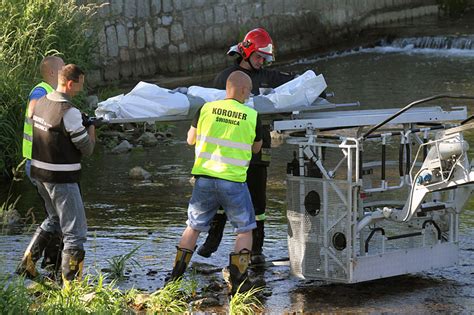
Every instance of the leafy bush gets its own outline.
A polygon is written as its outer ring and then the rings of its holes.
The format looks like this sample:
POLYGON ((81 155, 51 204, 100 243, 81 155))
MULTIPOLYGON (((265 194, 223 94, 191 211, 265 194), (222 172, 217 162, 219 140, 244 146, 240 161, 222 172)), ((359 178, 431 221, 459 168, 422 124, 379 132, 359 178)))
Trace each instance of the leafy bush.
POLYGON ((40 61, 47 55, 57 55, 62 56, 66 63, 75 63, 87 70, 92 68, 92 59, 97 40, 95 35, 93 17, 97 9, 97 5, 77 5, 75 0, 0 0, 0 64, 0 118, 0 173, 6 174, 11 167, 19 163, 21 150, 24 109, 26 105, 28 94, 32 87, 40 81, 39 68, 40 61))

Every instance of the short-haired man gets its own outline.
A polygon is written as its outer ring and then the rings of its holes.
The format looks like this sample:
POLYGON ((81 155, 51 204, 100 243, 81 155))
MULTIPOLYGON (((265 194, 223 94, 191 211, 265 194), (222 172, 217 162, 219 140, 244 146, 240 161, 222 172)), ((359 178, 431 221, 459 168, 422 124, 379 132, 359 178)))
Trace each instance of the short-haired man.
MULTIPOLYGON (((260 151, 262 143, 261 136, 261 125, 257 112, 253 109, 244 105, 245 100, 249 97, 252 86, 250 77, 241 71, 235 71, 228 77, 226 85, 226 99, 218 101, 206 103, 197 114, 188 132, 187 143, 195 146, 195 160, 192 172, 196 179, 188 209, 188 217, 187 226, 178 245, 171 281, 183 275, 193 253, 200 232, 208 231, 212 219, 219 207, 224 209, 237 234, 234 250, 229 256, 229 268, 231 288, 231 294, 235 294, 238 288, 248 277, 247 269, 249 264, 252 241, 252 230, 256 227, 254 211, 246 182, 246 173, 252 154, 260 151)), ((246 281, 239 290, 244 291, 250 289, 250 281, 246 281)))
POLYGON ((77 65, 69 64, 62 68, 58 77, 58 86, 56 90, 37 101, 32 113, 34 123, 33 142, 31 165, 31 176, 37 183, 38 190, 47 207, 50 223, 43 222, 41 228, 48 232, 62 231, 64 246, 62 253, 62 277, 66 286, 72 280, 81 278, 85 252, 83 246, 86 240, 87 227, 84 207, 79 187, 82 157, 92 154, 95 143, 95 129, 93 125, 84 128, 81 113, 71 102, 71 98, 83 89, 85 74, 77 65))
MULTIPOLYGON (((252 81, 252 93, 258 96, 260 88, 275 88, 293 79, 295 74, 278 71, 264 68, 264 64, 274 61, 272 37, 262 28, 256 28, 247 33, 242 42, 230 48, 228 55, 234 55, 238 56, 234 64, 225 69, 217 75, 214 81, 214 88, 224 89, 227 78, 235 71, 241 71, 249 75, 252 81)), ((266 218, 266 200, 267 168, 270 163, 270 151, 271 145, 270 126, 264 124, 262 135, 263 142, 262 149, 259 153, 253 155, 247 172, 247 184, 251 195, 256 217, 257 228, 253 230, 253 242, 251 260, 253 264, 261 264, 265 262, 265 257, 263 253, 264 233, 264 222, 266 218)), ((222 238, 227 218, 223 210, 219 210, 212 222, 206 241, 198 248, 197 253, 204 257, 209 257, 217 250, 222 238)))
POLYGON ((41 62, 39 67, 41 76, 43 81, 37 84, 30 92, 28 99, 28 103, 25 110, 25 115, 24 130, 22 151, 23 157, 27 159, 26 164, 26 173, 29 178, 30 176, 31 155, 32 147, 32 134, 33 130, 32 115, 36 102, 42 97, 52 92, 56 89, 58 81, 58 72, 65 66, 63 59, 57 56, 46 56, 41 62))
MULTIPOLYGON (((43 81, 39 83, 30 91, 27 104, 25 110, 25 117, 23 139, 22 152, 23 156, 26 160, 25 168, 26 174, 32 183, 36 186, 35 182, 30 175, 33 134, 33 124, 32 115, 36 102, 42 97, 52 92, 56 89, 58 80, 58 73, 64 66, 64 62, 62 58, 55 56, 46 56, 41 62, 39 68, 41 76, 43 81)), ((44 230, 40 227, 38 227, 33 237, 22 261, 17 268, 16 272, 33 279, 37 274, 34 266, 44 253, 44 258, 41 265, 45 268, 52 269, 53 273, 58 270, 61 262, 60 254, 62 237, 60 232, 51 233, 44 230)), ((44 225, 49 225, 49 218, 47 217, 44 225)), ((46 215, 49 212, 45 209, 46 215)))

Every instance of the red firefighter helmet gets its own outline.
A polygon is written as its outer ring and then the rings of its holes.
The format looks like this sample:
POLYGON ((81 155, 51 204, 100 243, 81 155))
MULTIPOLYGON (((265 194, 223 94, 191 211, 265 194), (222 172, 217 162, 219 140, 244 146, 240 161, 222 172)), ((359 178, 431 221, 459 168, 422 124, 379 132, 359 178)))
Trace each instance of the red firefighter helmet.
POLYGON ((257 28, 248 32, 244 38, 242 42, 237 45, 238 51, 246 61, 252 53, 256 52, 266 60, 266 62, 270 62, 274 61, 273 54, 273 43, 271 38, 267 31, 262 28, 257 28))

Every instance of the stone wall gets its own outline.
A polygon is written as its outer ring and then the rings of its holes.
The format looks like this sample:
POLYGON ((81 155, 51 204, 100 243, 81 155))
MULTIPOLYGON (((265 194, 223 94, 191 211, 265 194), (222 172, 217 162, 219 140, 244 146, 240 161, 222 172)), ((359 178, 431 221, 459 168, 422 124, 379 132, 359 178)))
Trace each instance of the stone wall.
POLYGON ((236 43, 249 30, 256 27, 265 27, 273 37, 277 53, 277 58, 292 53, 321 47, 343 36, 357 33, 372 26, 410 19, 424 15, 437 14, 438 10, 435 0, 265 0, 261 1, 245 0, 91 0, 102 4, 98 17, 100 24, 98 36, 100 44, 98 63, 100 69, 88 77, 97 83, 142 78, 158 74, 171 75, 180 73, 193 74, 224 67, 230 60, 224 57, 229 46, 236 43))

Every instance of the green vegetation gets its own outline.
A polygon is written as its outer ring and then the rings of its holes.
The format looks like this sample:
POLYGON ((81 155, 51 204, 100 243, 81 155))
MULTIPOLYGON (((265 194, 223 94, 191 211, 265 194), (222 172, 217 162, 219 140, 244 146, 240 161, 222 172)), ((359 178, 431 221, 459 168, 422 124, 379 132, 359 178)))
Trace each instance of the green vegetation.
POLYGON ((26 287, 23 278, 17 278, 12 280, 4 279, 0 279, 0 314, 27 314, 29 306, 32 304, 33 300, 26 287))
POLYGON ((32 87, 40 81, 39 64, 43 57, 49 55, 61 55, 66 63, 75 63, 87 70, 92 68, 93 51, 97 42, 92 18, 97 9, 97 5, 77 5, 75 0, 0 0, 0 64, 0 115, 0 174, 8 175, 12 166, 18 164, 21 154, 21 146, 24 110, 26 105, 28 94, 32 87))
POLYGON ((250 289, 251 290, 241 293, 239 292, 242 285, 242 283, 236 294, 232 296, 232 298, 229 303, 229 314, 248 314, 263 313, 263 306, 259 299, 257 298, 257 294, 263 290, 259 287, 250 289))
POLYGON ((76 281, 72 286, 63 289, 54 284, 39 284, 36 288, 35 293, 38 297, 34 304, 30 305, 30 311, 46 314, 85 314, 89 313, 112 314, 122 314, 127 308, 127 302, 123 293, 115 287, 114 281, 108 284, 104 284, 105 278, 101 273, 97 277, 87 276, 81 281, 76 281))
POLYGON ((5 201, 0 204, 0 225, 2 232, 7 224, 8 224, 7 220, 7 216, 16 209, 16 206, 22 195, 18 195, 15 199, 12 192, 13 186, 15 182, 20 181, 23 174, 24 165, 26 160, 24 160, 12 170, 13 179, 10 183, 9 188, 7 192, 7 196, 5 201))
POLYGON ((110 277, 119 280, 123 280, 124 276, 125 267, 129 264, 133 267, 140 267, 140 263, 133 257, 138 250, 142 245, 138 245, 128 253, 123 255, 118 255, 114 256, 110 259, 105 260, 109 263, 109 269, 108 273, 110 277))
POLYGON ((106 277, 101 274, 95 276, 88 275, 81 281, 74 281, 72 286, 63 289, 55 283, 48 282, 38 283, 32 286, 26 286, 22 277, 0 278, 0 314, 30 314, 34 313, 45 314, 119 314, 139 312, 149 314, 182 314, 192 310, 189 302, 195 293, 191 289, 197 285, 191 280, 179 279, 170 283, 165 287, 151 294, 141 294, 135 288, 125 292, 119 291, 114 280, 106 285, 106 277))
POLYGON ((188 302, 190 298, 195 294, 190 289, 195 285, 191 285, 181 278, 177 279, 177 280, 170 282, 163 288, 151 294, 146 304, 147 308, 153 313, 171 313, 175 314, 178 313, 182 314, 188 311, 188 302))

